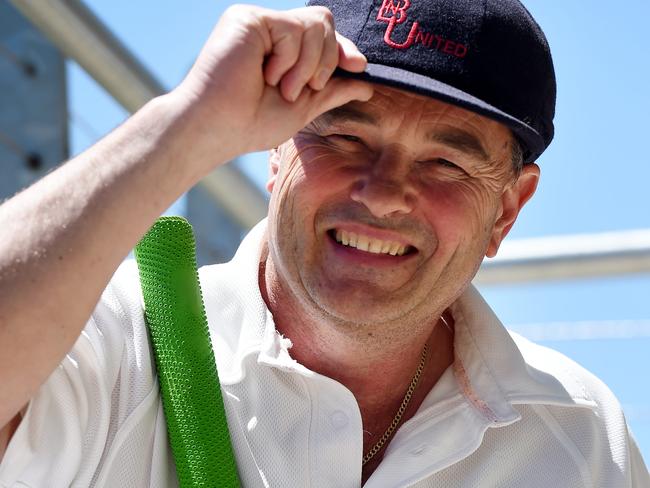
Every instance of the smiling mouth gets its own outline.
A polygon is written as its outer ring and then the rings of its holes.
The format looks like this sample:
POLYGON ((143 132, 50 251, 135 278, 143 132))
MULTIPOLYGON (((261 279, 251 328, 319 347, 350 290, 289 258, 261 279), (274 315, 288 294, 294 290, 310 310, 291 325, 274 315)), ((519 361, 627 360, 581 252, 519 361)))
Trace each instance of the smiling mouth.
POLYGON ((327 232, 334 241, 341 245, 349 247, 362 251, 375 254, 382 254, 394 256, 402 256, 417 252, 413 246, 408 245, 404 245, 395 241, 383 240, 357 233, 343 230, 332 229, 327 232))

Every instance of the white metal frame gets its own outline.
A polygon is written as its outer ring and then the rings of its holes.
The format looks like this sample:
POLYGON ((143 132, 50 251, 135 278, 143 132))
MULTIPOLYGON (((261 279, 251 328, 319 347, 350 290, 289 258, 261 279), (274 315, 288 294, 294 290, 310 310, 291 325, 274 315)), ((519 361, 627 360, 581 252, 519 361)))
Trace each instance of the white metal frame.
MULTIPOLYGON (((12 4, 51 40, 67 56, 73 59, 127 110, 132 114, 151 99, 167 91, 146 67, 120 42, 91 10, 81 0, 11 0, 12 4)), ((225 165, 200 183, 244 230, 250 228, 266 215, 267 199, 251 180, 234 165, 225 165)))

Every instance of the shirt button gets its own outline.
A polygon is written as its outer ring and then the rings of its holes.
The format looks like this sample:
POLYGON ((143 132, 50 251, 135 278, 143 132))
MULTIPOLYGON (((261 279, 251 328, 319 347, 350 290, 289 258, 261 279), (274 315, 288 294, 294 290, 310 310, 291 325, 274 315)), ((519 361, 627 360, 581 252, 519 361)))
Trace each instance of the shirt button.
POLYGON ((332 413, 330 419, 332 424, 334 428, 338 430, 343 428, 347 426, 349 421, 347 415, 342 411, 339 410, 332 413))

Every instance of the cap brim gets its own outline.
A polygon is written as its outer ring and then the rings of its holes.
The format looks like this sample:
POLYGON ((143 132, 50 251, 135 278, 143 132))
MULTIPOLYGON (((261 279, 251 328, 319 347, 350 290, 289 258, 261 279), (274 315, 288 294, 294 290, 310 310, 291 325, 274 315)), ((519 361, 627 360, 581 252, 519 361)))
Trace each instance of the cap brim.
POLYGON ((441 101, 456 105, 497 121, 509 127, 520 141, 523 150, 524 162, 533 162, 544 151, 545 145, 542 136, 533 128, 524 122, 469 94, 451 86, 429 77, 398 68, 372 63, 368 63, 366 70, 361 73, 353 73, 338 69, 335 74, 339 76, 357 79, 393 87, 437 99, 441 101))

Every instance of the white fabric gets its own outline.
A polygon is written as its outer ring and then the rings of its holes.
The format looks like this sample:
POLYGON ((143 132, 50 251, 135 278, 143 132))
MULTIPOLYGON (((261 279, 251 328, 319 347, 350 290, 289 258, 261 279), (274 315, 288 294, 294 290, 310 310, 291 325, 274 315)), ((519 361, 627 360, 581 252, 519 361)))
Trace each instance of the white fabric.
MULTIPOLYGON (((424 401, 417 414, 398 430, 380 465, 365 485, 370 488, 403 487, 650 487, 650 476, 627 429, 618 401, 598 379, 562 355, 509 334, 472 287, 451 308, 456 323, 455 360, 424 401)), ((171 487, 177 485, 141 309, 141 298, 135 265, 129 262, 119 269, 74 348, 31 402, 0 466, 0 487, 171 487)), ((362 433, 361 417, 354 396, 342 384, 304 368, 290 358, 290 342, 276 334, 273 320, 262 299, 257 285, 259 250, 265 224, 260 224, 245 240, 232 263, 201 269, 202 287, 241 479, 245 487, 359 487, 361 481, 362 433)))

